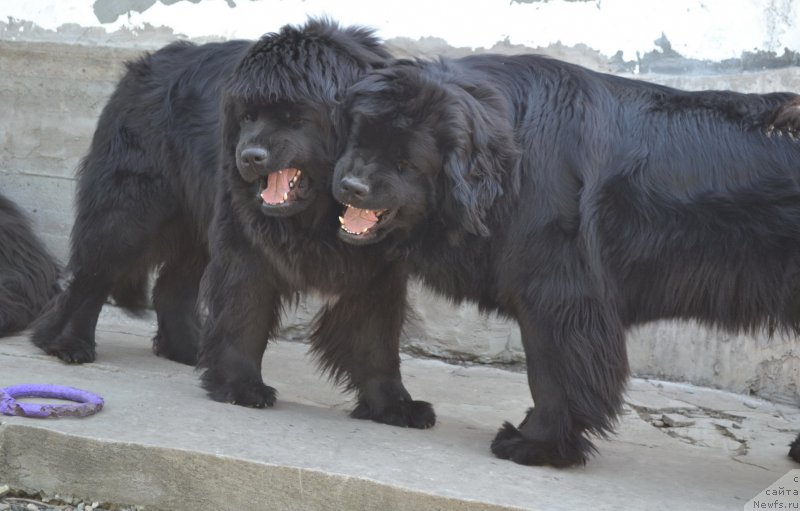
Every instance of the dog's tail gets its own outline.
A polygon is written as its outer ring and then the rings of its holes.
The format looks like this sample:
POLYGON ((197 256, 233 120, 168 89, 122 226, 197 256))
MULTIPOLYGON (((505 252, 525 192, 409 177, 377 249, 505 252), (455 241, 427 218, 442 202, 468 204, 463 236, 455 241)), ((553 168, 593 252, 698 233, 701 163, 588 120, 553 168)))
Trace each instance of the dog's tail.
POLYGON ((12 201, 0 195, 0 337, 25 329, 37 317, 49 300, 59 292, 58 281, 61 270, 60 266, 33 232, 28 220, 12 201))

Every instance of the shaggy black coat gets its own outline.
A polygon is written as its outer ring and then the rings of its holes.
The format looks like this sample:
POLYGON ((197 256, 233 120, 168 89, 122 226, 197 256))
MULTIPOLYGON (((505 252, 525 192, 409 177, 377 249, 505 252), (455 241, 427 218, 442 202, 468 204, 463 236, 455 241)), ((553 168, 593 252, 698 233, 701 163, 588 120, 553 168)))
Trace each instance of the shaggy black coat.
POLYGON ((71 235, 70 283, 37 323, 32 338, 35 345, 67 362, 81 363, 95 360, 95 327, 100 309, 109 294, 122 306, 136 311, 146 305, 147 276, 155 268, 159 271, 152 295, 159 326, 152 347, 159 356, 204 368, 203 385, 214 399, 252 406, 271 405, 275 391, 263 384, 260 368, 267 341, 277 332, 281 307, 303 291, 321 291, 333 300, 321 315, 311 340, 322 367, 338 382, 359 393, 354 416, 403 426, 430 427, 436 419, 429 403, 412 401, 400 378, 399 337, 406 306, 403 269, 341 243, 335 236, 335 206, 329 194, 334 155, 330 112, 337 92, 389 57, 372 33, 360 28, 341 29, 328 20, 312 20, 302 27, 288 26, 259 40, 205 44, 175 43, 127 64, 127 70, 100 116, 91 147, 79 170, 75 224, 71 235), (272 206, 260 198, 270 173, 281 170, 295 174, 288 200, 272 206), (201 279, 204 283, 205 330, 197 308, 201 279), (367 303, 386 311, 377 319, 361 313, 367 303))
MULTIPOLYGON (((627 327, 660 318, 692 318, 727 330, 752 332, 764 326, 797 333, 800 322, 800 141, 800 99, 788 92, 760 95, 719 91, 689 92, 599 73, 545 57, 483 55, 435 62, 403 61, 372 73, 351 88, 342 105, 347 146, 335 169, 333 192, 346 207, 340 237, 351 243, 406 251, 413 272, 436 291, 456 301, 466 300, 518 320, 526 355, 529 382, 535 405, 518 428, 505 423, 491 445, 496 456, 524 464, 565 466, 584 463, 594 449, 588 435, 607 436, 613 429, 629 372, 625 343, 627 327)), ((790 456, 800 458, 796 440, 790 456)))
POLYGON ((0 336, 8 335, 24 329, 34 320, 47 303, 58 291, 57 281, 60 271, 59 265, 40 240, 34 233, 27 218, 11 200, 0 194, 0 336))
POLYGON ((272 406, 276 391, 262 382, 261 362, 268 341, 277 331, 283 306, 294 303, 301 292, 317 292, 329 301, 317 318, 310 346, 325 372, 357 394, 358 402, 352 416, 395 425, 425 428, 433 425, 436 417, 429 403, 412 400, 400 378, 399 340, 406 308, 405 269, 402 264, 384 262, 379 249, 363 251, 342 242, 336 235, 336 213, 339 207, 329 194, 336 149, 331 115, 338 93, 389 57, 370 31, 358 28, 339 29, 329 22, 310 22, 304 30, 289 28, 262 38, 248 50, 224 85, 219 189, 210 236, 210 262, 202 283, 208 314, 202 335, 200 364, 203 384, 213 399, 253 407, 272 406))

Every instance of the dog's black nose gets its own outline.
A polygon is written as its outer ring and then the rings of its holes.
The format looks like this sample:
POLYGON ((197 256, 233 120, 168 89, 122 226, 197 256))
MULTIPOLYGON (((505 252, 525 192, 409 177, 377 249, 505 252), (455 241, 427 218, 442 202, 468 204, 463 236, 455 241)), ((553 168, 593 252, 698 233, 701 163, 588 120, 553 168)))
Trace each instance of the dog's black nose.
POLYGON ((257 172, 264 169, 268 160, 269 154, 266 150, 260 147, 252 147, 243 150, 240 155, 242 163, 251 170, 257 172))
POLYGON ((346 176, 340 180, 340 189, 343 195, 358 199, 362 199, 367 196, 370 190, 369 186, 361 179, 353 176, 346 176))

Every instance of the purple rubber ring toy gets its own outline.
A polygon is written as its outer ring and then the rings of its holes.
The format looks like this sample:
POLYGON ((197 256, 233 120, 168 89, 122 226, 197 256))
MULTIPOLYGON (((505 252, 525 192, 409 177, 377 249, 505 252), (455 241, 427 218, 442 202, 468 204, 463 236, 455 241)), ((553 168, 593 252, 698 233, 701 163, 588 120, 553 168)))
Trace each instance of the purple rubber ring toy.
POLYGON ((104 404, 104 400, 99 396, 87 391, 70 387, 44 384, 29 384, 0 388, 0 413, 7 415, 12 415, 35 418, 66 417, 85 417, 99 412, 104 404), (15 398, 21 397, 33 397, 50 398, 74 401, 77 404, 56 404, 24 403, 17 402, 15 398))

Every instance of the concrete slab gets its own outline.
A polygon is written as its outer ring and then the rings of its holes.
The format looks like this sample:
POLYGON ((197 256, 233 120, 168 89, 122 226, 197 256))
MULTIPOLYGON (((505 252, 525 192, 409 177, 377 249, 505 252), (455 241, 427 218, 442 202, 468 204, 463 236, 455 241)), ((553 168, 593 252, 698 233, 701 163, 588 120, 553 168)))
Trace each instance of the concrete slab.
POLYGON ((404 378, 413 396, 434 402, 439 419, 435 428, 423 431, 391 427, 347 418, 353 400, 319 377, 303 343, 279 342, 270 347, 264 361, 264 379, 281 393, 273 409, 255 410, 209 401, 198 384, 198 374, 191 368, 157 358, 150 352, 153 318, 132 319, 107 306, 98 325, 98 362, 84 366, 69 366, 43 355, 22 336, 0 339, 0 384, 49 383, 74 386, 97 392, 106 398, 106 409, 90 418, 41 420, 0 416, 0 484, 157 509, 183 510, 226 509, 349 510, 396 509, 483 510, 506 509, 555 510, 681 509, 736 510, 795 466, 785 454, 800 425, 799 410, 743 396, 686 385, 633 379, 627 406, 615 439, 597 442, 601 453, 585 467, 563 470, 519 466, 493 457, 488 447, 502 420, 519 421, 530 403, 525 374, 495 368, 458 366, 432 360, 404 358, 404 378), (662 417, 685 417, 670 427, 662 417))

